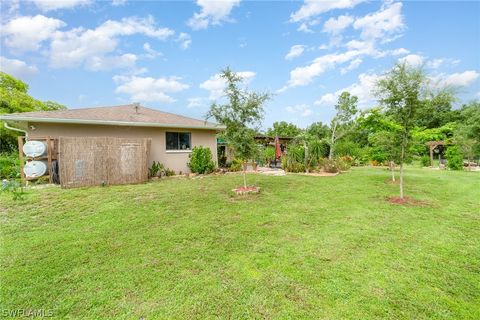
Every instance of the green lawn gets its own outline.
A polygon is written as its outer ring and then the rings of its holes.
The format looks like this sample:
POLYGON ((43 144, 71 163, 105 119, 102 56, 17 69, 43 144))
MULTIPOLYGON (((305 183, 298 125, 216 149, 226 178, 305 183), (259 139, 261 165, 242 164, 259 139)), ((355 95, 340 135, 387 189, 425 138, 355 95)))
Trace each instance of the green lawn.
POLYGON ((1 270, 0 308, 5 316, 5 310, 30 309, 50 309, 58 318, 191 319, 218 318, 241 319, 251 318, 284 319, 311 318, 344 319, 480 319, 480 173, 407 169, 406 194, 428 203, 422 206, 404 206, 387 203, 385 197, 397 195, 398 186, 385 183, 391 174, 384 169, 359 168, 335 177, 312 177, 296 175, 277 177, 250 175, 248 180, 262 187, 262 194, 245 197, 233 197, 229 191, 243 180, 240 175, 214 176, 197 179, 172 178, 147 184, 64 190, 57 188, 30 190, 24 202, 13 201, 10 196, 0 194, 1 234, 0 264, 1 270))

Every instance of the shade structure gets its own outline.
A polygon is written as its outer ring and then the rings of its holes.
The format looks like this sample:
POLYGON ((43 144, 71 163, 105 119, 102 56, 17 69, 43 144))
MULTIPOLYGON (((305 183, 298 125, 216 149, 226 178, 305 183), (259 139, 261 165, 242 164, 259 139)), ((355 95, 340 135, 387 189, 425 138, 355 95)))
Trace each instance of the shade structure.
POLYGON ((276 159, 277 159, 281 158, 282 154, 282 151, 280 146, 280 142, 278 136, 276 136, 275 139, 275 153, 276 159))

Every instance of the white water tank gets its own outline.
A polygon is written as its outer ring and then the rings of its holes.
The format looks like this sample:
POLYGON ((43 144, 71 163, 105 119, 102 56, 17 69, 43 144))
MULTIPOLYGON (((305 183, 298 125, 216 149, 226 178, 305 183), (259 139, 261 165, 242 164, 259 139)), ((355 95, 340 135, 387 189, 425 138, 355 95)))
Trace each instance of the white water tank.
POLYGON ((47 170, 47 162, 45 161, 29 161, 25 164, 24 168, 24 172, 26 177, 29 178, 33 178, 40 177, 46 174, 47 170))
POLYGON ((26 142, 23 146, 23 151, 26 156, 31 157, 37 157, 46 156, 47 154, 47 145, 45 142, 39 141, 31 140, 26 142))

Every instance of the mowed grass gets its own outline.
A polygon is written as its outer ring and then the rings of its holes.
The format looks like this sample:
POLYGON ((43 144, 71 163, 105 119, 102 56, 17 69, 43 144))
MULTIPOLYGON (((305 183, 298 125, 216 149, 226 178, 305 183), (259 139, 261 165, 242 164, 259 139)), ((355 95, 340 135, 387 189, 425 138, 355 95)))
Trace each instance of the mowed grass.
POLYGON ((480 173, 436 171, 409 168, 406 173, 406 194, 426 203, 421 206, 394 205, 384 199, 398 194, 398 186, 385 183, 391 175, 385 169, 357 168, 335 177, 317 177, 294 175, 279 177, 248 175, 248 181, 262 187, 261 194, 244 197, 232 196, 230 189, 242 183, 241 175, 210 176, 200 179, 173 178, 146 184, 64 190, 57 188, 30 190, 24 202, 13 201, 10 196, 0 195, 1 226, 0 277, 1 310, 53 310, 54 318, 95 319, 201 319, 210 318, 233 319, 263 318, 270 319, 480 319, 480 173))

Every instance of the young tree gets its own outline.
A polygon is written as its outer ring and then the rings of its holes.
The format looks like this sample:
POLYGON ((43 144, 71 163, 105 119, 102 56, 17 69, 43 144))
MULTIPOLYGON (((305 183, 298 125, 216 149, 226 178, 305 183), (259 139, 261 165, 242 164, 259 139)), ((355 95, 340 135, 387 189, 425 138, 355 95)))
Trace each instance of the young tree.
POLYGON ((411 133, 418 115, 425 104, 426 78, 422 70, 418 68, 413 68, 404 63, 395 65, 387 74, 384 78, 380 79, 377 83, 376 94, 379 99, 379 103, 386 108, 387 115, 391 116, 393 120, 399 124, 401 129, 400 136, 400 155, 399 159, 400 169, 400 198, 404 199, 404 186, 403 184, 404 164, 408 147, 412 139, 411 133))
POLYGON ((356 96, 352 96, 349 92, 343 91, 339 97, 336 105, 335 106, 336 114, 331 123, 330 130, 330 146, 329 159, 333 159, 335 147, 336 142, 352 130, 354 124, 353 120, 357 112, 357 103, 358 99, 356 96))
POLYGON ((245 163, 254 156, 257 151, 257 147, 254 140, 255 132, 251 127, 258 126, 263 117, 263 105, 271 96, 266 93, 249 92, 240 88, 243 78, 229 68, 227 68, 221 71, 221 77, 226 81, 226 87, 224 90, 228 103, 222 104, 216 102, 211 105, 210 109, 206 115, 207 119, 214 118, 217 122, 226 126, 224 136, 228 144, 232 146, 236 157, 240 158, 244 163, 243 177, 244 179, 244 186, 247 187, 246 180, 246 167, 245 163))
POLYGON ((266 134, 273 137, 277 136, 282 137, 295 137, 300 134, 301 134, 302 130, 294 124, 283 121, 279 121, 281 122, 274 122, 272 128, 268 128, 266 134))

